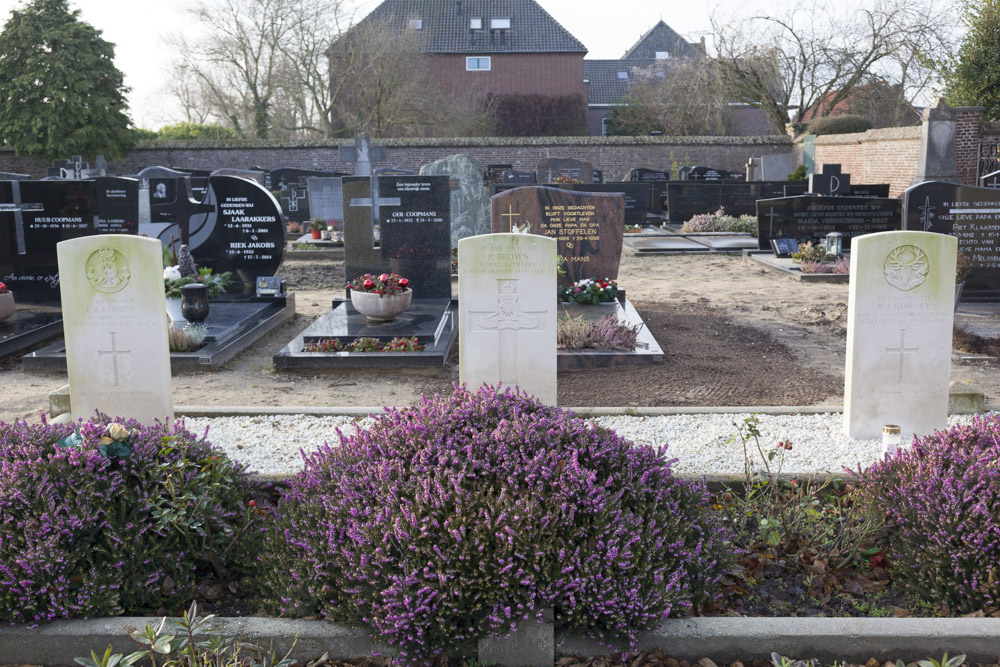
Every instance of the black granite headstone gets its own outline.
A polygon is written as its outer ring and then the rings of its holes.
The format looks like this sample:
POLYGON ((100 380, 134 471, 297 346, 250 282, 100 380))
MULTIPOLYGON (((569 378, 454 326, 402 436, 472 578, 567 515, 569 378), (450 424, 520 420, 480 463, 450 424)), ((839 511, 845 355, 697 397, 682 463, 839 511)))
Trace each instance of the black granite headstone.
POLYGON ((330 171, 309 170, 290 168, 279 168, 268 171, 268 182, 266 186, 273 192, 278 192, 275 196, 281 204, 282 211, 286 220, 302 222, 312 217, 309 201, 308 188, 308 179, 312 177, 336 177, 337 173, 330 171))
POLYGON ((723 207, 726 214, 736 217, 743 215, 756 215, 756 200, 806 193, 806 186, 804 182, 771 181, 759 181, 740 183, 682 181, 671 181, 666 184, 666 195, 668 211, 668 219, 670 223, 683 223, 689 220, 695 215, 712 213, 723 207))
POLYGON ((645 168, 632 168, 626 175, 623 181, 640 182, 645 182, 668 181, 670 180, 668 171, 660 170, 656 170, 645 168))
POLYGON ((604 183, 603 170, 594 168, 593 173, 593 183, 604 183))
POLYGON ((582 192, 615 193, 623 193, 625 200, 625 212, 624 223, 628 225, 643 224, 646 219, 646 215, 649 209, 650 189, 650 183, 619 182, 619 183, 574 184, 570 186, 573 191, 582 192))
POLYGON ((556 178, 567 177, 581 183, 593 183, 594 169, 591 163, 580 160, 565 158, 545 158, 540 161, 535 169, 538 183, 550 184, 554 182, 556 178))
POLYGON ((138 234, 139 184, 137 179, 114 177, 100 177, 93 180, 91 196, 94 229, 101 234, 138 234))
POLYGON ((169 245, 171 238, 194 247, 191 236, 202 232, 215 206, 204 201, 208 194, 199 199, 194 197, 191 186, 191 174, 159 166, 143 168, 136 176, 139 182, 139 232, 169 245))
POLYGON ((958 250, 967 256, 972 270, 967 278, 962 300, 1000 300, 1000 190, 960 185, 938 181, 929 181, 909 188, 903 195, 905 229, 949 234, 958 238, 958 250))
POLYGON ((207 193, 208 185, 208 180, 212 174, 211 170, 190 169, 182 168, 170 168, 189 175, 189 183, 191 198, 201 202, 207 193))
POLYGON ((378 178, 343 177, 345 265, 348 280, 369 273, 396 273, 409 279, 416 299, 451 298, 451 275, 450 184, 448 176, 386 176, 378 178), (379 224, 380 246, 375 246, 373 224, 379 224), (377 182, 377 197, 371 197, 371 180, 377 182))
POLYGON ((493 183, 498 183, 502 182, 503 172, 513 169, 513 164, 488 164, 485 169, 483 175, 484 179, 484 183, 488 184, 493 183))
POLYGON ((502 174, 501 181, 503 184, 532 185, 536 183, 536 177, 535 172, 520 170, 509 170, 504 171, 502 174))
POLYGON ((734 172, 728 170, 715 168, 704 166, 693 166, 681 169, 681 180, 702 181, 745 181, 745 174, 734 172))
POLYGON ((222 168, 211 171, 211 176, 225 176, 238 177, 254 181, 265 187, 268 179, 268 172, 256 169, 249 169, 222 168))
POLYGON ((792 197, 771 199, 763 199, 757 202, 758 250, 771 250, 771 239, 788 237, 799 243, 821 243, 829 232, 840 232, 843 236, 843 249, 849 249, 851 237, 872 233, 901 229, 901 202, 897 199, 858 198, 850 197, 825 197, 817 195, 804 195, 792 197))
POLYGON ((60 297, 56 244, 64 240, 97 234, 92 214, 91 181, 52 180, 48 181, 0 181, 0 278, 15 294, 18 301, 31 302, 58 301, 60 297))
POLYGON ((842 194, 854 197, 864 197, 889 198, 890 184, 851 184, 850 191, 842 194))
POLYGON ((98 156, 97 160, 98 164, 96 168, 91 168, 88 162, 84 161, 81 156, 77 155, 67 160, 58 160, 53 162, 53 166, 46 169, 46 177, 67 180, 84 180, 104 176, 106 172, 106 166, 103 156, 98 156))
POLYGON ((7 172, 0 171, 0 181, 17 181, 30 180, 32 177, 28 174, 21 174, 17 173, 7 172))
POLYGON ((809 193, 820 195, 834 195, 848 193, 851 189, 850 174, 842 173, 840 164, 822 164, 822 173, 814 173, 809 176, 809 193))

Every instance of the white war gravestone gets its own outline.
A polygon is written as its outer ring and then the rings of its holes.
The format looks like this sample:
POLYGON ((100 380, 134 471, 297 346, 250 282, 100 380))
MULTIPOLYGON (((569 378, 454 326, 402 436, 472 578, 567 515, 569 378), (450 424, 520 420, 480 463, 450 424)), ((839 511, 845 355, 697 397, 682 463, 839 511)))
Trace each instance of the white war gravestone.
POLYGON ((557 360, 556 337, 556 264, 557 242, 554 238, 515 234, 487 234, 460 239, 458 244, 460 379, 472 392, 483 384, 517 386, 547 405, 556 406, 557 360))
POLYGON ((900 425, 904 443, 911 434, 922 436, 947 426, 957 250, 957 238, 948 235, 914 231, 889 231, 852 238, 846 358, 844 429, 851 438, 879 439, 884 425, 900 425))
POLYGON ((162 268, 162 246, 159 240, 129 235, 96 235, 60 242, 57 248, 67 366, 70 386, 72 418, 91 418, 97 409, 113 417, 134 418, 146 424, 173 418, 170 365, 162 268))

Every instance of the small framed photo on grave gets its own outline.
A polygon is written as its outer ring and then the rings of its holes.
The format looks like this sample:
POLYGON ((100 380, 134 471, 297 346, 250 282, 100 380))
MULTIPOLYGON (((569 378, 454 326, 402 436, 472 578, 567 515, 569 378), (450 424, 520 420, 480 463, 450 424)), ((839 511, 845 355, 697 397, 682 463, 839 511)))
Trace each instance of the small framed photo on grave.
POLYGON ((796 239, 788 237, 771 239, 771 246, 776 257, 787 257, 799 250, 799 245, 796 239))
POLYGON ((278 276, 262 276, 257 278, 256 285, 256 296, 278 296, 281 292, 281 278, 278 276))

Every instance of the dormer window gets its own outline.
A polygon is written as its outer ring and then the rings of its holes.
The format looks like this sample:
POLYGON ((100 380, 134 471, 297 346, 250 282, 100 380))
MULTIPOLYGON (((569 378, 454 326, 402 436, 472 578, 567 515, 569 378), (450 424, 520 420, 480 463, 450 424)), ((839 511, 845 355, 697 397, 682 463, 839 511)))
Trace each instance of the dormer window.
POLYGON ((409 28, 415 30, 422 30, 422 19, 410 19, 408 25, 409 28))
POLYGON ((483 21, 482 17, 471 17, 469 21, 469 30, 481 30, 483 27, 483 21))
POLYGON ((668 51, 656 51, 655 54, 655 59, 660 60, 668 59, 670 55, 668 51))
POLYGON ((490 26, 491 30, 506 30, 511 28, 511 19, 508 17, 495 17, 491 19, 490 26))

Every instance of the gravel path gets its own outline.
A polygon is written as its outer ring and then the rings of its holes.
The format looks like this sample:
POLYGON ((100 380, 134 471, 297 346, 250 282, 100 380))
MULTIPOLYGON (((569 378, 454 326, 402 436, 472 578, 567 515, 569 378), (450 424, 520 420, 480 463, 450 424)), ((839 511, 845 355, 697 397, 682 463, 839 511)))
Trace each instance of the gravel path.
MULTIPOLYGON (((290 475, 302 469, 301 451, 311 452, 326 442, 339 443, 335 430, 340 427, 346 435, 352 432, 353 417, 318 417, 298 415, 245 417, 189 418, 184 420, 189 429, 200 434, 209 428, 208 439, 231 457, 244 463, 253 471, 269 475, 290 475)), ((641 417, 617 416, 595 418, 597 423, 613 429, 632 442, 660 447, 669 442, 669 456, 677 459, 673 469, 679 474, 741 474, 745 468, 743 448, 738 439, 730 443, 748 413, 641 417)), ((881 440, 852 440, 841 433, 842 415, 837 412, 811 415, 759 415, 760 444, 765 453, 775 447, 779 441, 791 441, 794 447, 786 453, 782 471, 795 474, 818 473, 841 473, 846 468, 866 467, 882 456, 881 440)), ((968 422, 971 416, 952 416, 949 425, 968 422)), ((760 454, 751 449, 754 469, 761 467, 760 454)), ((358 421, 360 428, 370 424, 371 418, 358 421)))

